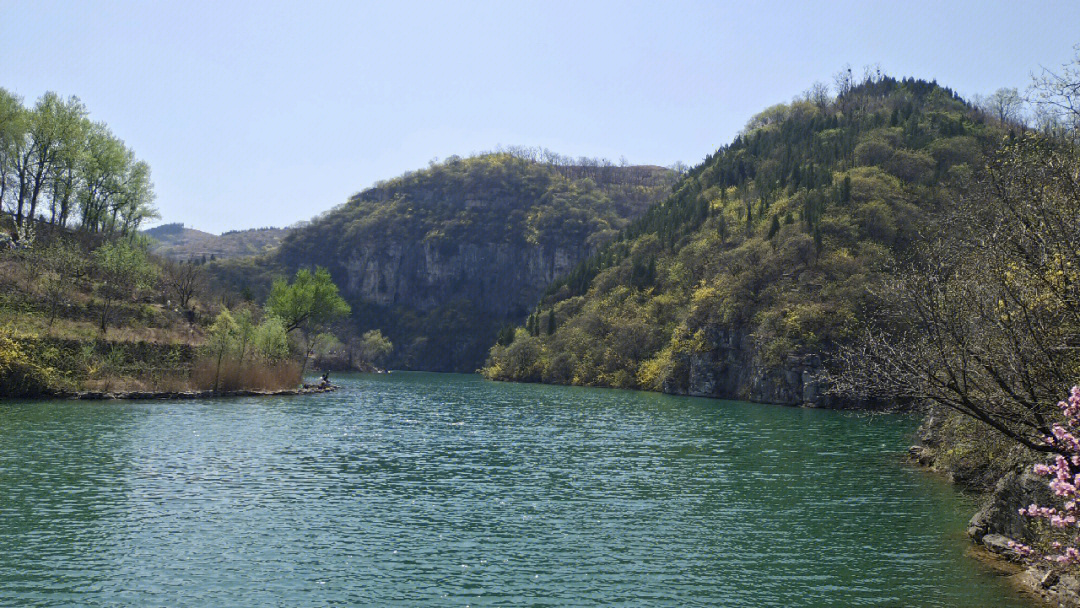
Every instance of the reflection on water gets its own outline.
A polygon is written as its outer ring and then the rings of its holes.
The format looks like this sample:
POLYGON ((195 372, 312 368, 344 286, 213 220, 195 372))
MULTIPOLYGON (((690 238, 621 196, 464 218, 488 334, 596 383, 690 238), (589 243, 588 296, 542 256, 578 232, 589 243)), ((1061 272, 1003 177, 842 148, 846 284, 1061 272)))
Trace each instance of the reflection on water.
POLYGON ((346 377, 338 393, 303 397, 170 403, 0 403, 0 605, 70 605, 437 605, 546 606, 553 605, 854 606, 1020 606, 1002 582, 964 554, 963 523, 974 507, 952 489, 904 464, 902 455, 915 421, 617 391, 492 383, 468 375, 400 374, 346 377))

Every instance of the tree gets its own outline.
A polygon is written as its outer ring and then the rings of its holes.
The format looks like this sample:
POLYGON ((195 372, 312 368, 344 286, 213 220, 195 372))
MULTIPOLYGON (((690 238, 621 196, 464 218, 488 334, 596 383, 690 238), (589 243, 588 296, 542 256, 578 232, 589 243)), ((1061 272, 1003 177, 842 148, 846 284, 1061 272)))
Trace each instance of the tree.
POLYGON ((1000 88, 988 97, 976 100, 979 107, 1002 123, 1014 123, 1020 121, 1023 107, 1023 99, 1016 88, 1000 88))
POLYGON ((855 86, 854 77, 850 65, 847 65, 839 71, 833 77, 837 100, 840 103, 842 111, 846 111, 847 96, 855 86))
MULTIPOLYGON (((27 115, 20 98, 0 88, 0 210, 13 193, 17 195, 19 181, 16 167, 21 148, 25 145, 25 135, 27 128, 27 115)), ((13 208, 12 214, 16 215, 13 208)))
POLYGON ((360 355, 367 361, 375 365, 382 365, 385 360, 393 350, 393 346, 390 340, 383 336, 380 330, 376 329, 364 333, 360 342, 360 355))
POLYGON ((81 227, 86 231, 98 231, 106 228, 110 208, 120 195, 125 173, 131 160, 131 154, 118 139, 117 140, 103 123, 92 123, 87 138, 87 151, 80 169, 84 186, 80 194, 81 227))
POLYGON ((50 216, 49 223, 55 225, 66 226, 73 206, 77 199, 78 192, 82 185, 79 169, 83 164, 86 151, 86 138, 90 123, 86 118, 81 117, 77 120, 72 116, 56 155, 55 162, 49 174, 50 216))
POLYGON ((299 330, 305 342, 305 354, 302 364, 302 373, 315 344, 312 338, 325 329, 330 323, 351 313, 351 307, 340 297, 338 288, 325 268, 317 267, 314 273, 304 268, 297 272, 292 285, 280 278, 274 282, 266 306, 267 312, 281 319, 287 332, 299 330))
POLYGON ((1020 515, 1035 519, 1045 519, 1050 525, 1048 538, 1034 547, 1010 540, 1009 546, 1019 554, 1026 557, 1036 556, 1063 566, 1080 562, 1080 535, 1077 531, 1080 521, 1080 441, 1074 433, 1080 425, 1080 386, 1073 386, 1067 399, 1058 403, 1063 423, 1054 423, 1051 434, 1042 438, 1042 443, 1053 451, 1054 457, 1052 465, 1041 462, 1033 465, 1033 472, 1037 475, 1052 478, 1047 485, 1057 499, 1057 506, 1046 506, 1033 503, 1019 510, 1020 515))
POLYGON ((832 100, 828 85, 817 81, 811 87, 804 95, 805 99, 816 105, 820 109, 826 108, 832 100))
POLYGON ((107 130, 104 124, 89 122, 84 104, 76 97, 64 99, 51 92, 45 93, 31 109, 24 108, 21 99, 0 89, 0 204, 6 204, 20 228, 27 219, 36 220, 43 203, 48 200, 49 222, 55 225, 66 226, 75 207, 80 207, 83 230, 117 232, 126 235, 132 233, 145 220, 156 216, 149 168, 107 130))
POLYGON ((202 288, 203 282, 203 273, 201 268, 193 263, 184 263, 168 262, 163 265, 164 269, 163 280, 166 292, 174 297, 181 308, 187 309, 192 300, 202 288))
POLYGON ((556 330, 556 317, 555 312, 553 307, 549 312, 547 320, 547 334, 550 335, 554 334, 556 330))
POLYGON ((774 214, 771 221, 770 228, 768 234, 768 238, 771 239, 776 236, 780 229, 780 224, 778 216, 774 214))
POLYGON ((857 346, 842 349, 843 372, 835 379, 839 389, 868 396, 901 397, 938 404, 975 419, 1034 451, 1053 451, 1041 439, 1053 434, 1054 403, 1080 367, 1080 239, 1075 219, 1080 212, 1080 159, 1075 148, 1027 135, 1004 147, 943 228, 952 237, 931 244, 924 257, 881 287, 874 299, 876 321, 857 346))
MULTIPOLYGON (((119 190, 112 206, 108 227, 108 233, 118 233, 125 236, 132 234, 144 221, 160 217, 157 211, 152 205, 155 196, 150 178, 150 170, 148 165, 141 161, 128 162, 123 175, 119 190)), ((129 160, 133 160, 133 156, 129 156, 129 160)))
POLYGON ((1074 137, 1080 134, 1080 43, 1074 47, 1076 54, 1073 60, 1065 64, 1057 71, 1045 69, 1034 79, 1032 100, 1037 110, 1037 119, 1041 116, 1045 127, 1055 134, 1070 134, 1074 137))
POLYGON ((93 252, 93 256, 98 276, 102 280, 98 290, 102 299, 102 306, 100 322, 100 332, 105 333, 108 320, 118 299, 125 297, 130 297, 139 289, 147 285, 154 275, 154 268, 149 264, 144 250, 126 240, 108 241, 93 252))
POLYGON ((207 334, 205 346, 216 363, 213 390, 217 391, 220 384, 220 375, 222 364, 229 351, 233 348, 238 328, 235 319, 227 308, 223 308, 216 317, 207 334))
POLYGON ((48 327, 52 327, 58 312, 59 305, 64 295, 72 291, 72 283, 84 274, 86 266, 83 250, 66 239, 56 239, 41 252, 46 270, 42 278, 49 310, 48 327))
POLYGON ((258 329, 254 322, 254 318, 251 310, 245 308, 237 311, 234 317, 236 329, 235 335, 238 359, 238 364, 242 366, 245 356, 249 354, 249 349, 252 345, 258 329))
POLYGON ((53 92, 46 92, 27 116, 25 140, 15 157, 15 167, 19 182, 16 210, 16 220, 20 225, 25 218, 34 218, 40 196, 54 170, 61 152, 77 143, 79 128, 86 114, 85 108, 77 98, 72 97, 65 101, 53 92))
POLYGON ((256 329, 252 338, 253 348, 255 355, 270 363, 284 360, 289 356, 289 346, 287 333, 281 320, 277 316, 267 315, 256 329))
POLYGON ((507 346, 513 342, 515 327, 511 324, 505 324, 499 331, 497 337, 496 344, 502 346, 507 346))

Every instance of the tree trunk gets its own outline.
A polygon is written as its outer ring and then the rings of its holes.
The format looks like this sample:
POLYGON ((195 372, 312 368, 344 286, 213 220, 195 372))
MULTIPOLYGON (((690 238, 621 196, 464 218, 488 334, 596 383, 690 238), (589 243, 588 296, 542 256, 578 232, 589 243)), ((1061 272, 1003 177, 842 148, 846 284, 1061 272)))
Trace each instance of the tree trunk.
POLYGON ((111 299, 105 298, 103 301, 103 306, 100 326, 100 330, 103 336, 106 332, 106 327, 108 315, 109 311, 111 307, 111 299))
POLYGON ((223 357, 225 349, 221 348, 218 353, 215 376, 213 391, 217 393, 219 385, 220 370, 223 357))

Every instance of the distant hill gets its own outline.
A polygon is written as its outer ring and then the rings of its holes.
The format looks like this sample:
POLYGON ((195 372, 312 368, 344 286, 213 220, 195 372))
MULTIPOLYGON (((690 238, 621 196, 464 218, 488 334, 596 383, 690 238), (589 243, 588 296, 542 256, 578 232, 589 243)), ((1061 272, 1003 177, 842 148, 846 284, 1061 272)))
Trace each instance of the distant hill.
POLYGON ((564 158, 546 151, 518 150, 448 160, 376 185, 352 197, 347 203, 290 232, 269 256, 208 265, 219 281, 261 296, 273 275, 291 275, 298 267, 326 266, 352 305, 357 333, 378 327, 395 343, 392 367, 427 370, 472 372, 479 367, 501 328, 523 322, 548 284, 608 242, 651 205, 669 195, 678 175, 673 170, 652 166, 620 166, 602 161, 564 158))
POLYGON ((225 259, 257 255, 267 252, 278 245, 290 229, 269 227, 265 228, 231 231, 218 235, 186 227, 181 223, 171 223, 144 230, 143 233, 155 241, 151 251, 164 257, 179 261, 186 261, 194 259, 225 259))

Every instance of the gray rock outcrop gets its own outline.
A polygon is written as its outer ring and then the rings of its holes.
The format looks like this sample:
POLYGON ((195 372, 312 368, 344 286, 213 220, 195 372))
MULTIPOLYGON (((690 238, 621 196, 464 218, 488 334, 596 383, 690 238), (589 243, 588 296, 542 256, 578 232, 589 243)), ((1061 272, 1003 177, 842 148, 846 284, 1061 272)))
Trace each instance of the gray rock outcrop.
POLYGON ((1027 469, 1010 472, 1000 479, 984 505, 970 520, 967 532, 974 540, 987 544, 984 539, 994 536, 1002 536, 1022 542, 1030 541, 1035 538, 1030 518, 1019 514, 1019 509, 1034 503, 1046 505, 1054 504, 1054 497, 1047 485, 1047 479, 1036 475, 1027 469))
POLYGON ((673 374, 663 387, 666 393, 798 406, 830 408, 869 407, 875 404, 838 399, 829 393, 821 355, 813 354, 788 357, 778 365, 765 362, 759 349, 749 332, 740 328, 715 328, 707 334, 709 348, 704 352, 691 355, 681 362, 681 373, 673 374))

